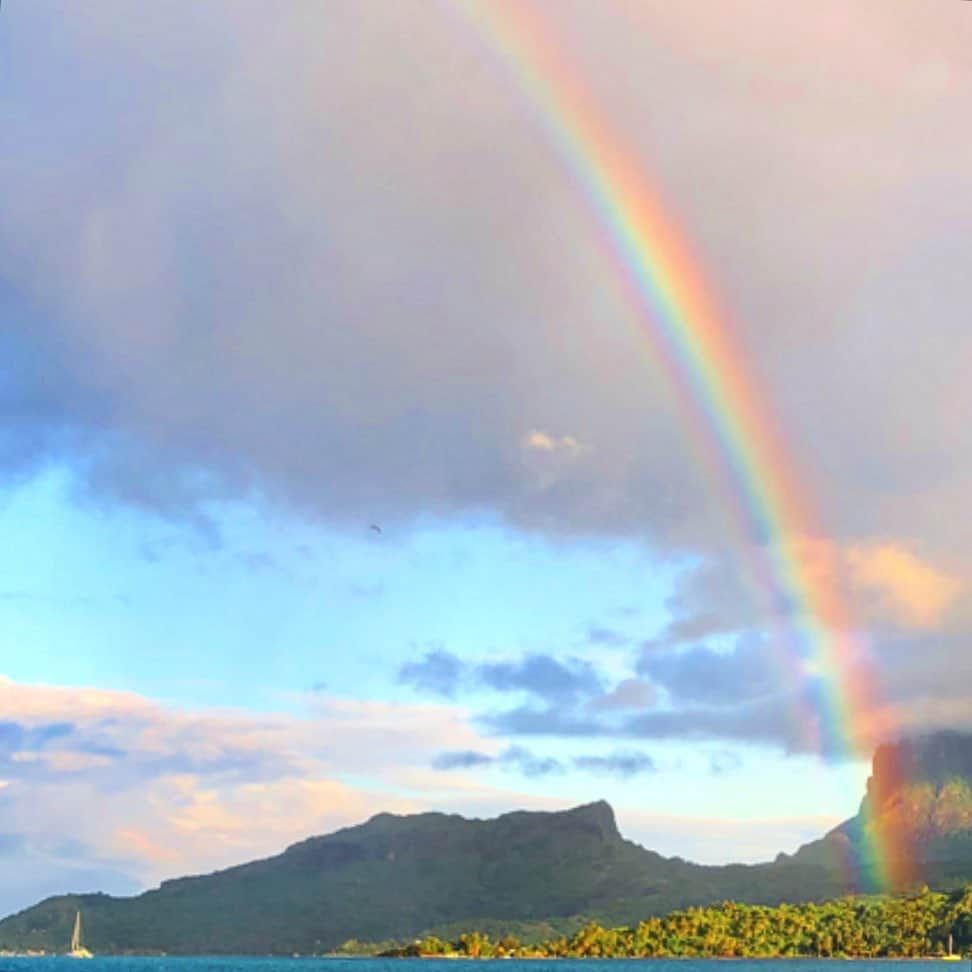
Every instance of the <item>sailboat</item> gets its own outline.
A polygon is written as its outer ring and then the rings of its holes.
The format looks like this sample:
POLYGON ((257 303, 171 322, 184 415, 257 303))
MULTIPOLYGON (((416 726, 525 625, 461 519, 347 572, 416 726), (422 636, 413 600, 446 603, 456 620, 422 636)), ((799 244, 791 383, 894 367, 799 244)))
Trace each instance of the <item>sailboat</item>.
POLYGON ((88 959, 92 958, 92 954, 88 949, 83 946, 81 939, 81 917, 79 909, 76 914, 76 918, 72 935, 70 951, 67 953, 68 957, 80 959, 88 959))

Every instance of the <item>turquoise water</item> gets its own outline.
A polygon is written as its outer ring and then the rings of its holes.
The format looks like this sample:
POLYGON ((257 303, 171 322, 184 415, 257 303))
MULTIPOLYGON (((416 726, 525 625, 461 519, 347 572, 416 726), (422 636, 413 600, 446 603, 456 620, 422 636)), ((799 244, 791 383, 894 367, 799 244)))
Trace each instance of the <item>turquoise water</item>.
POLYGON ((596 959, 457 961, 447 963, 416 959, 322 958, 160 958, 110 957, 81 962, 62 957, 24 958, 0 958, 0 972, 108 972, 313 972, 418 972, 445 972, 443 965, 456 972, 472 971, 485 965, 498 966, 497 972, 572 972, 572 967, 585 972, 596 972, 598 967, 610 967, 610 972, 625 972, 626 965, 641 972, 651 965, 661 972, 668 966, 670 972, 713 972, 712 967, 716 962, 728 972, 778 972, 806 972, 834 972, 837 965, 853 964, 853 972, 889 972, 889 966, 899 965, 907 968, 907 972, 943 972, 947 967, 962 972, 970 972, 970 966, 963 962, 945 965, 935 960, 825 960, 811 959, 767 960, 627 959, 603 960, 596 959))

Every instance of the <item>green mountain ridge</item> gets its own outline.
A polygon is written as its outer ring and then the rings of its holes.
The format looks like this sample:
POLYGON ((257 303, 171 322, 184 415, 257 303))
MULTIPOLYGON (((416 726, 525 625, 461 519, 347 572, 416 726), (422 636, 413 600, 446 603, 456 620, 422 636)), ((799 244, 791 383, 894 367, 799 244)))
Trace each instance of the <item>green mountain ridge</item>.
POLYGON ((97 894, 55 896, 0 922, 0 949, 64 951, 77 908, 83 910, 87 944, 95 953, 136 952, 183 954, 308 954, 332 950, 348 939, 384 941, 466 928, 537 937, 575 930, 588 919, 618 927, 678 909, 730 900, 751 904, 820 901, 850 892, 877 889, 881 862, 866 852, 879 834, 889 860, 896 856, 918 864, 907 873, 908 882, 924 880, 938 888, 952 888, 972 880, 972 736, 940 734, 879 749, 860 813, 818 840, 766 864, 706 866, 662 856, 621 837, 610 805, 600 801, 560 812, 514 812, 484 821, 437 813, 403 816, 381 813, 362 824, 294 844, 279 855, 210 874, 167 881, 157 889, 126 899, 97 894), (857 870, 848 870, 848 861, 864 862, 857 870))

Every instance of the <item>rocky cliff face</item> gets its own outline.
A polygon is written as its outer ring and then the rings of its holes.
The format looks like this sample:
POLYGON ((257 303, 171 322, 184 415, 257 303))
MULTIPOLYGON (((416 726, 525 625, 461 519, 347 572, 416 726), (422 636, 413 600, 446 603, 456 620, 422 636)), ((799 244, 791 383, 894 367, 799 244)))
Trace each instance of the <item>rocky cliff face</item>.
POLYGON ((872 772, 859 813, 822 838, 800 849, 795 860, 844 870, 853 891, 907 890, 925 883, 943 889, 972 881, 972 735, 955 732, 942 732, 880 746, 873 757, 872 772))
POLYGON ((896 829, 909 833, 914 840, 923 841, 966 831, 972 828, 972 736, 953 732, 943 732, 880 747, 874 755, 872 774, 862 808, 862 815, 874 822, 894 823, 896 829))
POLYGON ((925 883, 945 887, 972 879, 972 735, 953 732, 941 732, 880 747, 875 754, 872 773, 859 817, 863 832, 885 857, 887 877, 899 888, 925 883))

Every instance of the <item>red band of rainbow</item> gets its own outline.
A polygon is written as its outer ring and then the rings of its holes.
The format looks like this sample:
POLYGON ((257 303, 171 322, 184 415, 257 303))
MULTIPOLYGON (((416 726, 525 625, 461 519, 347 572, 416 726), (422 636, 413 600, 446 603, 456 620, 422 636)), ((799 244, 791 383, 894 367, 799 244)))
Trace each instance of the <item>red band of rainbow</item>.
MULTIPOLYGON (((551 39, 549 29, 523 0, 454 0, 454 5, 504 65, 535 114, 557 156, 572 177, 612 258, 613 272, 641 334, 668 377, 706 474, 731 520, 751 572, 767 603, 767 625, 791 684, 807 703, 798 714, 803 744, 829 756, 867 757, 876 741, 871 719, 875 712, 874 676, 853 637, 852 617, 839 581, 840 573, 834 548, 824 537, 777 428, 731 330, 727 315, 716 312, 697 261, 646 175, 644 167, 610 130, 573 70, 551 39), (817 681, 820 688, 809 696, 806 687, 817 681), (812 569, 805 550, 813 546, 812 569)), ((854 863, 851 885, 898 887, 909 880, 909 861, 899 835, 879 832, 875 826, 864 827, 862 858, 854 863)))

